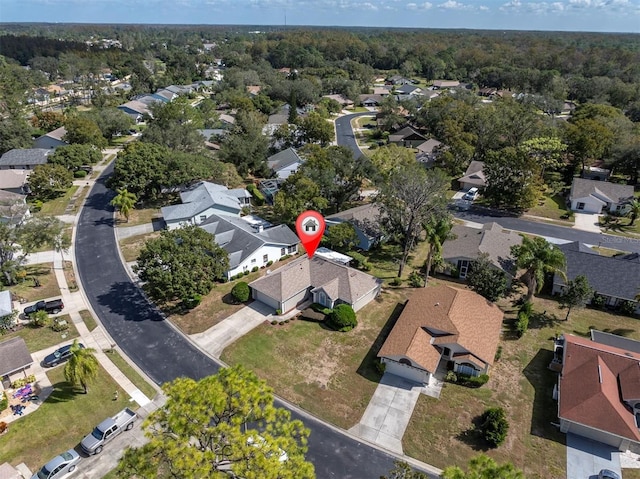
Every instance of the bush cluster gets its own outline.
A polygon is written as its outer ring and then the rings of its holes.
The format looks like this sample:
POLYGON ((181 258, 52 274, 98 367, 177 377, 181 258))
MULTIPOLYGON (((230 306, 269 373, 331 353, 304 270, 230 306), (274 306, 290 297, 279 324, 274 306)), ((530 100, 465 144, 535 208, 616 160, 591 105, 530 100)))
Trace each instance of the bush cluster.
POLYGON ((20 378, 12 382, 11 387, 15 389, 21 388, 27 384, 34 383, 36 382, 36 376, 32 374, 24 378, 20 378))
POLYGON ((500 445, 505 441, 509 427, 506 417, 505 409, 497 407, 499 408, 489 408, 482 414, 479 429, 485 439, 492 447, 496 447, 500 445))
POLYGON ((241 281, 234 286, 231 291, 231 294, 236 301, 240 303, 243 303, 249 300, 250 294, 250 288, 246 282, 241 281))
POLYGON ((5 410, 8 406, 9 402, 8 397, 7 397, 5 392, 3 390, 2 395, 0 401, 0 412, 5 410))
POLYGON ((605 307, 606 303, 606 298, 603 296, 595 293, 591 301, 591 306, 598 309, 602 309, 605 307))
POLYGON ((453 383, 472 388, 476 388, 480 387, 488 382, 489 378, 488 374, 484 374, 477 376, 472 376, 465 374, 460 373, 456 373, 451 370, 446 373, 445 380, 447 382, 453 383))
POLYGON ((412 287, 417 288, 422 287, 424 282, 423 278, 422 277, 417 271, 412 271, 414 272, 411 272, 408 278, 409 283, 412 287))
POLYGON ((194 294, 194 295, 188 298, 184 298, 182 301, 182 306, 186 309, 192 309, 196 307, 201 303, 202 299, 202 295, 198 294, 194 294))
POLYGON ((255 184, 251 183, 246 188, 251 194, 255 201, 256 206, 260 206, 264 204, 266 200, 264 196, 261 191, 257 188, 255 184))
POLYGON ((354 251, 348 251, 346 254, 352 258, 352 266, 363 271, 368 271, 372 268, 366 257, 362 254, 358 252, 354 251))
POLYGON ((352 307, 347 304, 340 304, 334 308, 328 316, 328 326, 337 331, 344 332, 351 330, 357 326, 357 321, 355 313, 352 307))
POLYGON ((525 302, 521 307, 518 313, 516 325, 516 330, 518 337, 522 337, 528 328, 530 316, 532 311, 532 304, 529 302, 525 302))

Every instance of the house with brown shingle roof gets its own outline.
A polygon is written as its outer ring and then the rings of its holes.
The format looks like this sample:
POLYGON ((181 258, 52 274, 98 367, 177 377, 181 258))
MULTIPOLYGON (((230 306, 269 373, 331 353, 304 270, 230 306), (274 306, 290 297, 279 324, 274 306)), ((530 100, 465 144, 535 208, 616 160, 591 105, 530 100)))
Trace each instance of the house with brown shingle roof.
POLYGON ((503 313, 498 307, 473 291, 442 285, 417 289, 408 300, 396 323, 377 355, 385 365, 385 371, 419 383, 428 384, 437 371, 452 366, 455 372, 476 376, 487 373, 494 360, 498 345, 502 325, 503 313))
POLYGON ((343 265, 317 257, 309 258, 304 256, 272 272, 250 284, 253 299, 260 301, 284 313, 309 300, 330 308, 342 303, 349 304, 356 312, 380 294, 381 281, 373 276, 343 265))
POLYGON ((565 335, 556 340, 556 359, 562 357, 562 367, 558 385, 558 414, 561 432, 572 433, 615 447, 622 451, 640 447, 640 343, 623 337, 621 342, 616 336, 592 330, 591 340, 571 335, 565 335), (628 347, 629 342, 634 343, 632 347, 628 347))

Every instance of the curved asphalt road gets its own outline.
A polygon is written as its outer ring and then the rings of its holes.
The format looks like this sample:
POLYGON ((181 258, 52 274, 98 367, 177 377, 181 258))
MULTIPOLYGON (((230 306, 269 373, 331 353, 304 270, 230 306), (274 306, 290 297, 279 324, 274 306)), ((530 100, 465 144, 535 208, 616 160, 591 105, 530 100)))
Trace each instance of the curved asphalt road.
MULTIPOLYGON (((113 208, 108 204, 115 194, 105 186, 105 181, 112 171, 111 165, 98 180, 88 197, 77 224, 75 249, 78 272, 86 295, 102 324, 127 355, 158 384, 183 376, 198 379, 215 373, 221 366, 192 345, 190 341, 174 330, 155 307, 148 302, 142 293, 131 281, 121 262, 114 233, 113 208)), ((317 478, 356 479, 374 479, 390 471, 396 458, 342 434, 316 419, 293 412, 293 417, 303 420, 311 430, 307 458, 315 465, 317 478)))
POLYGON ((359 147, 355 138, 355 135, 351 125, 351 120, 357 117, 364 116, 375 116, 376 112, 363 112, 359 113, 351 114, 340 117, 335 120, 336 140, 337 144, 341 146, 346 146, 352 150, 355 158, 360 158, 363 154, 359 147))

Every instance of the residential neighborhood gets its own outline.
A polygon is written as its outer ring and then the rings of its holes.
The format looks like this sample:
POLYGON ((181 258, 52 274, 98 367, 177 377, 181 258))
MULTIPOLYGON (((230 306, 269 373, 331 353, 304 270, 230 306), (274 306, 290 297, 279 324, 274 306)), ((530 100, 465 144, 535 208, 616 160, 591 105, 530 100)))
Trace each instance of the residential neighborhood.
MULTIPOLYGON (((160 26, 135 38, 97 26, 95 36, 70 27, 72 39, 54 39, 59 56, 31 55, 8 26, 0 73, 26 81, 2 97, 0 152, 0 471, 8 477, 168 477, 188 477, 194 464, 174 460, 177 455, 203 461, 202 476, 328 478, 451 478, 484 463, 486 477, 569 478, 640 478, 640 202, 637 93, 622 73, 597 95, 578 85, 572 65, 561 64, 550 79, 521 52, 530 45, 557 50, 541 37, 522 40, 482 37, 490 49, 510 51, 521 75, 507 75, 502 66, 462 55, 468 45, 446 31, 423 37, 451 42, 448 50, 425 54, 402 33, 338 34, 354 50, 335 55, 334 30, 279 32, 192 30, 179 39, 160 26), (213 443, 202 442, 192 424, 203 424, 213 443), (303 245, 307 233, 318 234, 318 249, 303 245), (98 429, 100 440, 88 448, 83 439, 98 429), (389 41, 403 61, 386 54, 389 41), (370 45, 369 58, 355 54, 370 45)), ((42 37, 23 35, 27 45, 42 37)), ((615 37, 616 46, 634 41, 615 37)))

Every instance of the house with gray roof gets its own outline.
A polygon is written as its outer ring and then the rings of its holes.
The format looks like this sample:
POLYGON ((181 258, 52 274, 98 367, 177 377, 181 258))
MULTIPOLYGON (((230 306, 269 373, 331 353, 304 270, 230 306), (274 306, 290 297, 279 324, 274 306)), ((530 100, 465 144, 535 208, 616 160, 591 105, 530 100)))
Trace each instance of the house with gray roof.
POLYGON ((3 385, 11 382, 11 376, 17 373, 23 372, 33 364, 33 360, 29 351, 23 338, 19 337, 15 337, 0 343, 0 377, 3 385))
POLYGON ((497 223, 493 222, 485 224, 479 229, 461 225, 454 225, 451 231, 451 239, 447 239, 443 244, 442 255, 446 265, 444 269, 445 274, 451 274, 456 271, 459 278, 465 279, 473 261, 478 259, 481 254, 486 254, 491 264, 497 269, 503 271, 509 284, 516 273, 515 262, 511 254, 511 246, 522 244, 522 237, 514 231, 506 230, 497 223))
POLYGON ((374 299, 380 292, 382 281, 372 276, 344 265, 315 256, 310 259, 305 255, 249 284, 254 299, 284 313, 310 300, 329 308, 344 303, 349 304, 356 312, 374 299))
POLYGON ((289 148, 272 155, 266 160, 269 168, 275 177, 281 180, 284 180, 297 171, 304 161, 298 154, 294 148, 289 148))
POLYGON ((383 233, 380 224, 380 209, 376 204, 369 203, 367 204, 352 208, 326 217, 325 222, 327 229, 332 226, 345 222, 350 223, 354 228, 359 241, 358 248, 367 251, 372 247, 381 242, 383 238, 383 233))
POLYGON ((395 93, 399 95, 406 96, 420 96, 422 93, 422 89, 419 87, 413 85, 407 84, 406 84, 395 89, 395 93))
POLYGON ((48 156, 54 151, 50 149, 38 148, 34 148, 32 149, 12 149, 3 154, 0 158, 0 170, 11 170, 15 169, 32 170, 36 166, 48 163, 48 156))
POLYGON ((627 203, 634 197, 634 189, 632 185, 627 185, 581 178, 574 178, 569 196, 571 210, 579 212, 600 214, 604 211, 621 213, 622 214, 626 213, 627 203))
POLYGON ((0 190, 0 223, 8 223, 14 225, 19 223, 30 216, 30 211, 26 201, 26 195, 0 190))
POLYGON ((15 169, 13 170, 3 170, 0 174, 0 190, 20 194, 27 194, 29 190, 27 183, 28 178, 32 170, 15 169))
POLYGON ((239 217, 244 207, 250 206, 251 195, 245 188, 229 189, 225 186, 207 182, 200 182, 195 185, 180 192, 181 204, 168 206, 161 208, 162 214, 168 229, 174 229, 186 225, 193 224, 198 225, 214 214, 221 216, 239 217))
POLYGON ((402 129, 389 135, 389 143, 394 143, 405 147, 414 148, 423 143, 428 139, 409 126, 402 129))
MULTIPOLYGON (((636 303, 636 313, 640 314, 640 304, 636 298, 640 289, 640 257, 639 253, 623 254, 611 257, 600 255, 594 250, 580 242, 572 242, 557 246, 565 254, 567 280, 574 280, 577 276, 582 275, 586 277, 594 293, 605 298, 607 306, 615 308, 625 301, 632 301, 636 303)), ((556 274, 553 281, 552 294, 562 294, 567 285, 563 277, 556 274)))
POLYGON ((63 139, 66 134, 66 128, 62 126, 35 139, 33 147, 35 148, 48 149, 54 149, 60 146, 68 146, 68 143, 65 141, 63 139))
POLYGON ((3 290, 5 291, 0 291, 0 318, 9 315, 14 311, 13 304, 11 297, 11 292, 7 290, 3 290))
POLYGON ((464 175, 457 180, 460 185, 461 189, 467 190, 473 187, 482 188, 486 187, 486 177, 483 171, 484 165, 483 161, 471 161, 464 175))
POLYGON ((144 115, 152 116, 149 107, 149 105, 139 100, 132 100, 121 105, 117 106, 117 108, 127 114, 137 123, 142 122, 144 115))
POLYGON ((247 221, 239 217, 223 216, 212 213, 205 221, 201 222, 199 226, 206 231, 214 235, 216 243, 228 253, 229 262, 228 279, 238 274, 258 268, 266 267, 267 263, 277 261, 283 256, 297 253, 298 237, 288 226, 282 225, 266 227, 261 222, 247 221))

